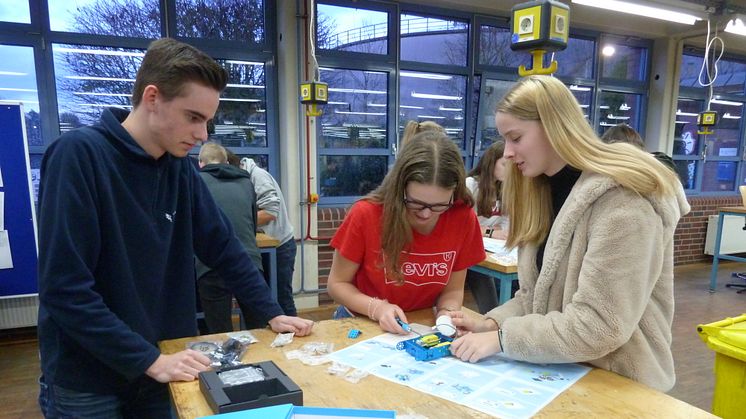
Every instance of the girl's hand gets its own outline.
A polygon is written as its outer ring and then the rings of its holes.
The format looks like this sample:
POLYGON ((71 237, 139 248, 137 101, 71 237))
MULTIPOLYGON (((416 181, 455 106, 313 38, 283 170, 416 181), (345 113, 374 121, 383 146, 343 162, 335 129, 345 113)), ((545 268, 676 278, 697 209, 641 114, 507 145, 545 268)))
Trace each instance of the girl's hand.
POLYGON ((500 352, 500 346, 499 335, 497 331, 477 333, 468 333, 453 341, 450 348, 451 353, 456 357, 466 362, 475 363, 486 357, 500 352))
POLYGON ((382 300, 375 310, 375 316, 382 330, 393 333, 406 335, 406 334, 410 333, 402 329, 396 319, 400 318, 403 322, 408 323, 405 313, 398 305, 392 304, 382 300))
POLYGON ((462 336, 470 332, 483 332, 492 331, 497 329, 497 325, 494 320, 487 318, 480 319, 465 315, 462 311, 456 311, 449 313, 458 332, 458 336, 462 336))

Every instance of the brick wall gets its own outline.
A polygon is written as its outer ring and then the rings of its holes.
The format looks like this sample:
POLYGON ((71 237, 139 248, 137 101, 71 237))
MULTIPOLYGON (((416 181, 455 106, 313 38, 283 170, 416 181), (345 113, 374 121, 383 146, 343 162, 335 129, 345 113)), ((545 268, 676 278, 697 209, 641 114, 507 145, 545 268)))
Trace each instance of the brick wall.
POLYGON ((717 208, 731 206, 742 206, 740 194, 732 196, 706 197, 687 197, 691 207, 690 213, 683 217, 680 221, 674 237, 674 264, 676 265, 700 262, 711 262, 713 257, 704 254, 704 249, 707 229, 708 217, 711 215, 717 215, 717 208))
MULTIPOLYGON (((739 195, 732 196, 710 197, 689 197, 688 200, 691 206, 691 212, 682 218, 675 233, 674 240, 674 264, 678 265, 699 262, 710 262, 712 257, 704 254, 704 248, 708 216, 717 214, 717 208, 727 206, 741 206, 741 199, 739 195)), ((318 208, 318 237, 331 237, 343 221, 347 208, 318 208)), ((331 265, 333 250, 328 244, 329 240, 322 240, 319 247, 319 287, 325 287, 331 265)), ((322 301, 331 301, 325 293, 319 296, 322 301)))

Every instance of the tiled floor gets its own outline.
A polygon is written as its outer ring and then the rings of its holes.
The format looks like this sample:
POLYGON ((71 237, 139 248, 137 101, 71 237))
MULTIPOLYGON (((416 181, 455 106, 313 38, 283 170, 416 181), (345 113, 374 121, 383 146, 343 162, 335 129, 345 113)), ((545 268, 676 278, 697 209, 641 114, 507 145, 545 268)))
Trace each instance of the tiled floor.
MULTIPOLYGON (((699 338, 695 329, 698 324, 711 322, 746 312, 746 293, 738 295, 735 290, 725 289, 724 284, 732 280, 730 273, 736 271, 746 271, 746 264, 723 263, 719 272, 718 292, 708 293, 710 264, 688 265, 676 268, 675 296, 676 302, 676 312, 673 325, 673 349, 677 373, 677 384, 669 394, 688 403, 709 411, 714 385, 713 368, 714 354, 699 338)), ((34 418, 41 417, 36 401, 38 390, 36 380, 39 371, 38 346, 31 332, 25 334, 5 331, 0 333, 0 377, 3 377, 0 387, 0 418, 34 418)), ((317 320, 328 319, 334 306, 328 305, 305 313, 304 316, 317 320)), ((468 296, 465 305, 475 309, 473 299, 468 296)))

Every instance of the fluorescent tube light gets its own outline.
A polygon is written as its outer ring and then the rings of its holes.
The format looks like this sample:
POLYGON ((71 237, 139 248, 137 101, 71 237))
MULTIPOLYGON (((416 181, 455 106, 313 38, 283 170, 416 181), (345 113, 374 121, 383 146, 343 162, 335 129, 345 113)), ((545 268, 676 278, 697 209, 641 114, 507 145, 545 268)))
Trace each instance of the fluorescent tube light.
POLYGON ((114 51, 108 50, 85 49, 73 48, 59 47, 54 48, 54 52, 80 53, 83 54, 104 55, 119 56, 144 57, 145 53, 141 52, 114 51))
POLYGON ((730 106, 742 106, 743 104, 744 103, 738 102, 730 101, 718 99, 713 99, 709 102, 712 104, 718 104, 730 106))
POLYGON ((400 108, 405 109, 415 109, 420 110, 425 108, 421 106, 404 105, 400 105, 400 108))
POLYGON ((236 102, 261 102, 261 100, 257 99, 249 99, 231 98, 222 98, 218 99, 221 101, 236 102))
POLYGON ((225 63, 233 64, 248 65, 253 65, 262 66, 265 64, 261 62, 242 61, 240 60, 226 60, 225 63))
POLYGON ((388 105, 381 103, 372 103, 368 102, 370 103, 365 104, 370 107, 385 107, 388 105))
POLYGON ((589 91, 592 89, 589 87, 583 87, 575 85, 570 85, 569 89, 575 91, 589 91))
POLYGON ((746 36, 746 25, 741 18, 735 18, 730 20, 725 28, 725 32, 727 32, 743 36, 746 36))
POLYGON ((347 93, 358 94, 387 94, 387 92, 385 91, 371 90, 360 89, 340 88, 329 88, 328 91, 331 92, 347 93))
POLYGON ((461 108, 450 108, 441 106, 437 109, 440 111, 460 112, 463 111, 463 109, 461 108))
POLYGON ((696 113, 682 112, 681 110, 677 110, 676 115, 681 116, 687 116, 696 117, 699 115, 696 113))
POLYGON ((442 116, 424 115, 417 115, 418 118, 433 119, 444 119, 447 117, 442 116))
POLYGON ((381 116, 383 116, 387 114, 385 113, 367 112, 347 111, 343 111, 335 110, 334 113, 337 114, 341 114, 360 115, 381 116))
POLYGON ((69 79, 81 80, 85 80, 108 81, 116 81, 135 82, 135 79, 118 78, 108 77, 86 76, 65 76, 63 77, 69 79))
POLYGON ((430 99, 453 100, 461 100, 464 98, 460 96, 456 96, 440 95, 434 94, 418 93, 414 91, 411 92, 411 97, 426 99, 430 99))
POLYGON ((37 90, 35 89, 16 88, 0 88, 0 91, 9 91, 28 92, 37 92, 37 90))
POLYGON ((629 2, 613 0, 572 0, 572 3, 599 8, 646 17, 674 22, 691 25, 702 19, 696 16, 688 14, 629 2))
POLYGON ((25 76, 28 74, 26 73, 9 71, 0 71, 0 75, 11 76, 25 76))
POLYGON ((724 119, 737 119, 735 120, 742 118, 739 116, 733 116, 729 113, 726 112, 723 116, 724 119))
POLYGON ((265 89, 265 86, 258 85, 238 84, 227 84, 226 87, 237 88, 257 89, 265 89))
POLYGON ((427 73, 423 73, 404 71, 400 71, 400 76, 403 77, 418 78, 434 80, 451 80, 453 76, 447 75, 427 73))

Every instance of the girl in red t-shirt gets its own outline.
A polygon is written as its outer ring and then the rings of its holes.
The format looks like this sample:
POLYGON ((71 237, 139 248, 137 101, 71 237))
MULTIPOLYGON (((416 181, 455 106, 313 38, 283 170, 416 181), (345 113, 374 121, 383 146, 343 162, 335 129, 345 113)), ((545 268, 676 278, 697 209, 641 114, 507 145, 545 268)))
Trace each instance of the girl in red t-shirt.
POLYGON ((478 220, 472 209, 473 200, 465 184, 464 165, 458 148, 445 134, 434 131, 419 133, 403 146, 394 165, 378 188, 353 205, 331 242, 335 252, 328 282, 328 292, 345 312, 361 313, 378 322, 383 330, 396 333, 406 333, 397 322, 397 318, 407 322, 405 312, 434 306, 436 316, 460 309, 462 305, 466 270, 485 259, 478 220))

